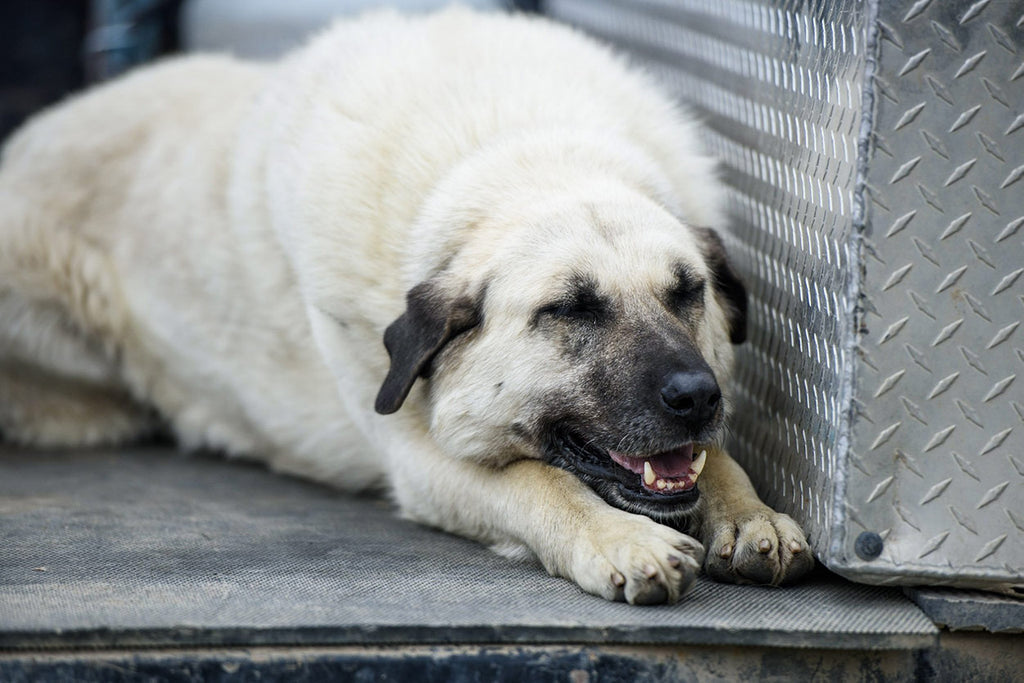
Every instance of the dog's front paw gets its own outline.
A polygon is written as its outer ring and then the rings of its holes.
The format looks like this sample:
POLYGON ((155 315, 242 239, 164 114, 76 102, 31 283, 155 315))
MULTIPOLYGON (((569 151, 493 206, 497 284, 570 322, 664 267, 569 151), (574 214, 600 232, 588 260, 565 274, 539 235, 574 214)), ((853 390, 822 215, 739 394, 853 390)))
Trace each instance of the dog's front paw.
POLYGON ((722 582, 780 585, 797 580, 813 567, 814 561, 804 534, 798 525, 787 515, 775 512, 766 506, 712 521, 703 536, 708 548, 705 570, 711 578, 722 582))
POLYGON ((693 584, 704 557, 704 547, 695 539, 642 516, 616 511, 612 518, 600 520, 578 539, 572 557, 571 577, 585 590, 611 600, 647 605, 651 604, 676 603, 693 584))

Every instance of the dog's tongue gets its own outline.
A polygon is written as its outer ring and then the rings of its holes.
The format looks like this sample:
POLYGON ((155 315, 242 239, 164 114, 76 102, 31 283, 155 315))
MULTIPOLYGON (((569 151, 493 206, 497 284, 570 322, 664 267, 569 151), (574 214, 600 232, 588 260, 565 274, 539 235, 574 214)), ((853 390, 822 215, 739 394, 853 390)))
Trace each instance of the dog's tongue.
POLYGON ((676 478, 684 476, 689 472, 693 453, 693 445, 689 444, 679 448, 661 453, 649 459, 651 467, 657 476, 663 478, 676 478))
POLYGON ((688 444, 678 448, 646 457, 629 456, 615 451, 609 451, 610 457, 621 466, 636 473, 644 473, 644 461, 648 462, 656 475, 663 478, 677 478, 687 474, 692 463, 693 445, 688 444))
POLYGON ((678 491, 688 491, 693 488, 706 462, 706 450, 703 450, 695 461, 693 457, 693 445, 689 444, 675 449, 643 457, 630 456, 610 450, 609 454, 614 461, 624 468, 641 475, 641 485, 648 491, 661 494, 671 494, 678 491))

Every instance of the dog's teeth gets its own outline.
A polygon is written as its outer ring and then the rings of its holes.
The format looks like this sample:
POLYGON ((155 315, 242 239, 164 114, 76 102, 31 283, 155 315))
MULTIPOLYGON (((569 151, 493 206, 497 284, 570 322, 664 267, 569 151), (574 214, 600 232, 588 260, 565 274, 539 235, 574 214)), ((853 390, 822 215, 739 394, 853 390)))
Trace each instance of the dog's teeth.
POLYGON ((706 463, 707 455, 707 450, 702 450, 698 456, 692 462, 690 466, 690 476, 695 480, 701 473, 706 463))
POLYGON ((663 479, 657 479, 656 481, 656 485, 658 489, 665 489, 668 485, 670 483, 663 479))
POLYGON ((649 486, 654 484, 657 477, 652 468, 649 461, 644 461, 644 470, 643 477, 644 483, 649 486))

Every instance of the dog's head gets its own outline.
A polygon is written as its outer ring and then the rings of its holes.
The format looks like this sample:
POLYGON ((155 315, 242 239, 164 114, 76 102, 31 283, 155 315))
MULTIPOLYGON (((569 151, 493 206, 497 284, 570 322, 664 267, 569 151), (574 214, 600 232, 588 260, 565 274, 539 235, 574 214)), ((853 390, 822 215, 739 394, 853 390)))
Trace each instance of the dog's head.
POLYGON ((550 208, 534 219, 511 230, 480 228, 480 236, 451 258, 442 271, 408 291, 406 311, 386 330, 385 342, 392 364, 377 398, 376 409, 383 414, 398 411, 418 377, 430 377, 424 388, 434 438, 452 455, 498 466, 523 457, 540 458, 574 473, 612 505, 664 521, 677 521, 694 509, 705 447, 722 439, 726 406, 723 390, 732 365, 732 345, 745 339, 746 293, 727 262, 722 244, 713 230, 688 227, 658 205, 636 196, 626 201, 575 202, 550 208))

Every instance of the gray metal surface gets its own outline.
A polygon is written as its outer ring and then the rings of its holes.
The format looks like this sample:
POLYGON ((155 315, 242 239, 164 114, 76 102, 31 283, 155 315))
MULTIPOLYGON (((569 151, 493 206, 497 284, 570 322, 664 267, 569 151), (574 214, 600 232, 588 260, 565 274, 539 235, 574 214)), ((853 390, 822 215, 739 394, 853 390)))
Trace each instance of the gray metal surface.
POLYGON ((82 47, 83 59, 89 80, 96 81, 112 78, 140 64, 155 59, 170 48, 170 36, 178 3, 173 0, 91 0, 90 5, 90 26, 82 47))
POLYGON ((1024 384, 1017 377, 1024 368, 1024 278, 1024 182, 1024 131, 1014 130, 1024 125, 1024 11, 1019 0, 949 3, 880 3, 877 21, 878 65, 874 78, 875 117, 865 190, 868 223, 863 261, 863 335, 859 338, 857 392, 861 402, 852 432, 847 497, 852 509, 837 554, 851 571, 879 578, 920 576, 932 583, 1024 583, 1024 384), (849 552, 851 538, 866 529, 886 536, 885 549, 878 559, 867 563, 849 552))
POLYGON ((567 581, 550 577, 536 566, 510 562, 469 541, 398 520, 386 504, 376 499, 346 497, 321 487, 272 474, 260 468, 210 457, 186 457, 165 449, 55 454, 0 450, 0 648, 276 645, 424 643, 686 643, 893 650, 933 645, 937 628, 897 589, 850 584, 822 571, 801 585, 784 589, 730 586, 701 580, 682 604, 659 608, 630 607, 583 594, 567 581))
MULTIPOLYGON (((185 0, 182 5, 180 23, 182 49, 189 52, 226 52, 245 59, 275 59, 302 44, 310 35, 342 17, 353 16, 380 9, 383 4, 380 0, 275 0, 185 0)), ((385 5, 400 12, 421 13, 437 10, 448 4, 445 0, 391 0, 385 5)), ((505 0, 463 0, 460 4, 482 10, 497 10, 511 7, 512 3, 505 0)))
POLYGON ((1024 367, 1020 321, 1024 313, 1024 8, 1014 0, 814 3, 724 0, 549 0, 548 12, 607 39, 654 72, 706 122, 706 147, 721 160, 732 220, 728 248, 751 289, 751 341, 739 352, 733 448, 766 498, 798 519, 809 532, 817 555, 831 568, 857 580, 876 583, 955 584, 1012 592, 1024 590, 1024 397, 1017 375, 1024 367))
POLYGON ((998 633, 1024 633, 1024 601, 1014 598, 998 596, 988 592, 928 587, 930 588, 906 588, 905 592, 934 622, 943 627, 956 631, 962 630, 983 631, 998 633))

